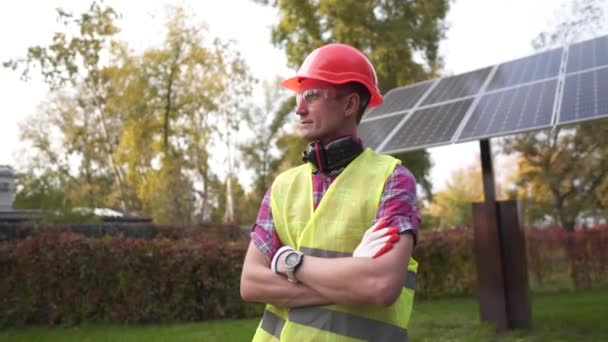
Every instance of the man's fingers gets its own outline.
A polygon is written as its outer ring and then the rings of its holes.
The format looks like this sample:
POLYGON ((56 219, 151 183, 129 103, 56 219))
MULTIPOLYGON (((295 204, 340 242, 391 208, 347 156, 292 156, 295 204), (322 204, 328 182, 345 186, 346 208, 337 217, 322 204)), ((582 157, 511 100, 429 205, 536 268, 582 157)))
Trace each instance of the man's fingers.
POLYGON ((382 229, 388 224, 388 221, 386 220, 380 220, 375 224, 373 225, 365 232, 362 240, 369 239, 370 234, 382 229))
POLYGON ((370 241, 367 245, 367 248, 371 250, 372 249, 382 245, 386 243, 394 243, 398 241, 399 241, 399 235, 397 234, 390 234, 392 235, 387 235, 370 241))
POLYGON ((388 243, 389 242, 394 243, 399 241, 400 237, 398 233, 393 234, 388 235, 389 237, 388 243))
POLYGON ((398 228, 396 227, 388 227, 387 230, 383 236, 399 234, 398 228))
POLYGON ((389 221, 382 219, 375 225, 373 230, 374 232, 386 227, 389 221))
POLYGON ((389 243, 384 244, 373 256, 374 259, 379 257, 387 252, 391 249, 392 249, 393 244, 389 242, 389 243))
POLYGON ((369 234, 366 239, 370 241, 389 235, 398 234, 398 229, 395 227, 390 227, 386 228, 383 228, 374 232, 369 234))

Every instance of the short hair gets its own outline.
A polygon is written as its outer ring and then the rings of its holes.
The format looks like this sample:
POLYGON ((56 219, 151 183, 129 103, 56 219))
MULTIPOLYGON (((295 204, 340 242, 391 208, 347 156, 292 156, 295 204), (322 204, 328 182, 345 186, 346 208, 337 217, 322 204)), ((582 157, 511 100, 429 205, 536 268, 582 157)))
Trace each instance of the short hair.
POLYGON ((338 86, 338 90, 344 95, 346 95, 349 93, 356 93, 359 97, 360 101, 360 105, 357 114, 357 125, 359 124, 366 109, 370 101, 371 95, 367 87, 362 84, 358 82, 349 82, 338 86))

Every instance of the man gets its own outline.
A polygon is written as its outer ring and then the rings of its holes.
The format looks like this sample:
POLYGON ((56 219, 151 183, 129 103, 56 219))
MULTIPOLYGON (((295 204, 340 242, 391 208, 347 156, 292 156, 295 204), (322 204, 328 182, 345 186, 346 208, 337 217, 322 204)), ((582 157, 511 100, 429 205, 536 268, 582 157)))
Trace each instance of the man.
POLYGON ((414 293, 413 288, 417 264, 411 257, 420 217, 416 201, 416 183, 410 172, 392 157, 379 155, 369 149, 364 150, 357 136, 357 127, 366 108, 383 104, 374 68, 362 52, 346 44, 328 44, 314 51, 307 57, 296 76, 281 83, 297 93, 296 113, 300 118, 300 135, 311 143, 303 155, 307 163, 283 173, 276 178, 264 199, 251 234, 252 238, 244 263, 241 281, 241 295, 244 300, 267 303, 264 314, 253 341, 407 341, 407 329, 414 293))

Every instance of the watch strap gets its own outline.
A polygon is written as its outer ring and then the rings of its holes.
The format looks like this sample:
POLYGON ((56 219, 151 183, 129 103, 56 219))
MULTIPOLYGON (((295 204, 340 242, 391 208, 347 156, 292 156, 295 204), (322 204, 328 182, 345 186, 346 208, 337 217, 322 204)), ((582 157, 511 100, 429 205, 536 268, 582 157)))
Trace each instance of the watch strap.
POLYGON ((295 250, 290 246, 282 246, 274 255, 271 261, 271 269, 274 273, 278 274, 278 269, 277 267, 278 261, 281 255, 287 252, 295 250))
POLYGON ((297 283, 299 282, 295 276, 295 272, 301 265, 303 261, 303 257, 304 255, 302 252, 293 250, 292 253, 297 253, 299 256, 298 263, 294 266, 290 267, 286 265, 286 273, 287 277, 290 282, 297 283))

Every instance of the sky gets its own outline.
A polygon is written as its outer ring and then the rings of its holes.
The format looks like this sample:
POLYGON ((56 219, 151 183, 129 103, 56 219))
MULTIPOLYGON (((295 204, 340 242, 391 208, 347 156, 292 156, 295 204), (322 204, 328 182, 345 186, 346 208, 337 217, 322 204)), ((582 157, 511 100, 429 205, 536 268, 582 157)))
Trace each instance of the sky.
MULTIPOLYGON (((446 37, 440 44, 440 55, 444 58, 446 74, 457 74, 526 56, 533 53, 531 42, 540 32, 549 30, 555 26, 558 14, 569 1, 562 0, 456 0, 446 18, 449 26, 446 37)), ((284 53, 270 43, 270 28, 278 19, 277 11, 272 8, 256 4, 251 0, 193 0, 169 2, 190 10, 197 21, 206 23, 211 35, 233 40, 255 76, 263 80, 273 80, 276 76, 289 77, 295 72, 287 67, 284 53)), ((11 2, 0 11, 0 63, 9 59, 24 56, 29 46, 49 43, 52 33, 62 28, 55 20, 55 8, 60 7, 78 14, 86 9, 90 2, 82 0, 23 0, 11 2)), ((19 124, 35 112, 38 105, 45 97, 48 88, 35 76, 30 82, 21 81, 16 72, 0 67, 0 117, 0 164, 22 165, 20 158, 23 147, 19 140, 19 124)), ((160 43, 167 2, 162 0, 132 1, 105 0, 123 17, 116 24, 122 29, 119 38, 137 50, 160 43)), ((477 141, 429 149, 434 166, 431 175, 434 191, 444 187, 453 171, 479 162, 479 146, 477 141)), ((506 161, 499 158, 497 165, 506 161)))

